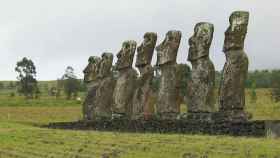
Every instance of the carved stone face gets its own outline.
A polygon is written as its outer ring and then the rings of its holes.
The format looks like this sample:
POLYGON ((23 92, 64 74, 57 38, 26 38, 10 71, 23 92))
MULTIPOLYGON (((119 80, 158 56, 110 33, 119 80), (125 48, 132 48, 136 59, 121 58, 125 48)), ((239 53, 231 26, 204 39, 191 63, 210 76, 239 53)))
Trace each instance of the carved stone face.
POLYGON ((135 52, 137 43, 135 41, 129 40, 131 41, 127 41, 123 42, 121 50, 118 52, 117 57, 118 59, 116 65, 116 69, 119 70, 132 67, 133 59, 135 52))
POLYGON ((113 60, 113 54, 111 53, 103 53, 102 56, 102 58, 100 62, 100 66, 98 76, 99 78, 103 78, 109 75, 110 74, 113 60))
POLYGON ((202 57, 210 55, 209 54, 209 49, 212 41, 214 29, 214 25, 210 23, 206 23, 202 22, 204 23, 199 23, 195 26, 194 30, 194 34, 189 40, 189 49, 188 60, 191 61, 196 60, 202 57))
POLYGON ((161 44, 156 47, 157 55, 157 65, 163 65, 169 63, 176 63, 176 60, 177 54, 181 39, 181 32, 179 31, 168 31, 164 40, 161 44))
POLYGON ((137 48, 137 54, 136 67, 140 67, 151 64, 151 62, 153 54, 157 39, 157 34, 152 32, 146 32, 144 36, 144 40, 142 44, 137 48))
POLYGON ((91 56, 88 60, 88 63, 87 67, 83 70, 84 76, 84 81, 87 82, 95 81, 97 78, 99 67, 100 62, 101 60, 100 58, 95 56, 91 56))
POLYGON ((237 11, 232 13, 229 19, 230 25, 226 31, 225 34, 225 38, 223 51, 225 52, 231 50, 242 50, 244 47, 244 41, 246 36, 248 23, 249 19, 249 12, 241 11, 237 11))

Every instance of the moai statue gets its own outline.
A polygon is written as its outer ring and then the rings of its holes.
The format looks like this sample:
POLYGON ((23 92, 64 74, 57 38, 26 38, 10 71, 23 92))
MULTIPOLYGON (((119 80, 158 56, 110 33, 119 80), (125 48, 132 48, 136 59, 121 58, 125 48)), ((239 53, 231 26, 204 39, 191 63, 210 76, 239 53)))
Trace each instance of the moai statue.
POLYGON ((96 91, 96 95, 94 108, 93 112, 94 114, 93 116, 95 120, 104 119, 110 119, 112 114, 111 111, 112 104, 113 98, 112 99, 115 83, 115 79, 114 81, 112 70, 113 54, 111 53, 102 53, 102 58, 100 62, 98 74, 97 76, 99 80, 99 84, 96 91))
POLYGON ((153 67, 151 66, 151 62, 153 54, 157 39, 157 34, 152 32, 147 32, 149 33, 145 33, 143 42, 137 49, 137 53, 136 66, 139 70, 140 74, 140 76, 137 80, 137 86, 134 95, 133 100, 132 119, 148 119, 153 113, 153 105, 151 105, 151 95, 153 95, 152 89, 151 87, 153 76, 153 67))
POLYGON ((100 63, 101 59, 99 57, 93 56, 88 59, 88 64, 86 68, 85 68, 83 72, 84 74, 84 81, 87 85, 87 94, 85 100, 83 104, 83 116, 84 120, 93 120, 93 112, 95 104, 96 96, 96 92, 98 87, 99 81, 97 77, 100 63))
POLYGON ((198 120, 211 120, 211 113, 214 109, 214 96, 215 74, 215 70, 214 66, 212 62, 209 58, 209 51, 211 44, 213 36, 214 29, 214 25, 209 23, 201 22, 196 25, 194 29, 194 34, 189 40, 189 48, 188 61, 190 61, 192 65, 192 69, 190 82, 188 86, 189 103, 188 106, 188 118, 198 120))
POLYGON ((135 41, 127 41, 123 42, 122 47, 117 56, 118 59, 116 65, 116 70, 119 71, 118 76, 114 90, 113 94, 112 115, 113 119, 116 118, 129 118, 131 117, 132 109, 132 104, 134 92, 136 87, 135 85, 137 77, 137 73, 135 69, 132 68, 133 59, 135 54, 136 46, 137 45, 135 41))
POLYGON ((249 12, 241 11, 237 11, 232 13, 229 19, 230 25, 225 33, 225 37, 223 50, 225 54, 226 58, 226 62, 224 66, 223 71, 219 94, 220 112, 222 112, 227 120, 236 121, 247 121, 247 115, 244 111, 245 101, 245 81, 247 76, 248 70, 248 58, 243 50, 244 46, 244 41, 246 36, 248 23, 249 19, 249 12))
POLYGON ((177 83, 176 72, 177 74, 176 67, 176 61, 178 49, 180 44, 181 36, 181 32, 179 31, 168 31, 165 38, 163 42, 156 47, 157 55, 157 64, 161 73, 160 80, 158 95, 157 102, 157 107, 156 105, 157 112, 161 119, 172 119, 170 120, 176 119, 180 111, 180 107, 176 104, 176 100, 178 96, 177 83))

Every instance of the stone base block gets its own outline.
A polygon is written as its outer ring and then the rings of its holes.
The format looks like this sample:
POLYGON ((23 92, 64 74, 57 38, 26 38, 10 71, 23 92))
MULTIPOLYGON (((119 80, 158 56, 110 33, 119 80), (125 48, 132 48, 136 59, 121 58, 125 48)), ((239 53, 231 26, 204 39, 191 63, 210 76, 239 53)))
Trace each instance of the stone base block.
POLYGON ((186 119, 191 121, 195 121, 206 122, 212 121, 212 115, 214 114, 210 113, 187 113, 187 115, 186 119))
POLYGON ((230 122, 247 122, 249 119, 249 114, 242 110, 233 110, 231 111, 221 111, 214 113, 213 112, 213 117, 211 117, 215 120, 213 121, 220 122, 225 122, 223 121, 230 122))
POLYGON ((223 135, 246 136, 259 136, 263 137, 266 135, 265 126, 265 121, 259 121, 237 122, 228 122, 200 121, 202 122, 187 120, 163 120, 153 119, 147 121, 143 120, 116 119, 112 120, 103 120, 87 122, 83 121, 74 122, 70 122, 52 123, 45 127, 52 128, 66 129, 93 130, 103 131, 134 132, 146 132, 151 133, 149 132, 162 133, 178 133, 199 134, 203 133, 207 134, 218 135, 222 134, 223 135))
POLYGON ((160 113, 157 115, 158 119, 163 120, 177 120, 179 116, 179 114, 177 113, 160 113))

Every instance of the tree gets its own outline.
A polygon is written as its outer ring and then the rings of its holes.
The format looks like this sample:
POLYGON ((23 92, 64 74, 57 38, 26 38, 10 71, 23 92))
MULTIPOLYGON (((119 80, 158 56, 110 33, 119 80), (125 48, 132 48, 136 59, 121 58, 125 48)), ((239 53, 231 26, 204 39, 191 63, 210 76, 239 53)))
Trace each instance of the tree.
POLYGON ((3 82, 0 82, 0 89, 4 89, 5 87, 3 82))
POLYGON ((279 102, 280 100, 280 70, 273 70, 271 78, 272 85, 271 83, 272 88, 271 90, 272 98, 275 100, 273 101, 279 102))
POLYGON ((19 81, 19 83, 18 92, 22 94, 28 99, 30 99, 34 97, 34 93, 35 95, 39 90, 37 85, 36 74, 36 68, 32 60, 25 57, 20 61, 18 61, 16 65, 15 70, 18 74, 17 78, 19 81))
POLYGON ((15 88, 15 85, 13 81, 10 81, 8 85, 8 88, 11 89, 15 88))
POLYGON ((43 83, 44 92, 48 92, 49 91, 49 87, 48 83, 44 84, 43 83))
POLYGON ((56 90, 56 94, 55 95, 57 99, 60 98, 61 94, 62 90, 63 92, 64 85, 63 80, 59 78, 57 79, 56 90))
POLYGON ((71 99, 73 97, 75 98, 78 94, 78 92, 80 88, 80 83, 76 76, 74 72, 74 69, 70 66, 68 66, 65 71, 65 73, 62 78, 63 82, 63 85, 64 91, 66 95, 66 99, 71 99))

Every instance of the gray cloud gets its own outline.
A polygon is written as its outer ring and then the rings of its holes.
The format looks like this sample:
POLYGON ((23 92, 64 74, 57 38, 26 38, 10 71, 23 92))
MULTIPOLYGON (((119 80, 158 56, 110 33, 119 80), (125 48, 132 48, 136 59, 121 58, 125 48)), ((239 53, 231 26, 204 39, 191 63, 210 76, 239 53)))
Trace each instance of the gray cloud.
POLYGON ((246 51, 250 59, 250 69, 263 69, 280 68, 280 56, 277 54, 280 46, 277 37, 279 26, 279 8, 280 2, 274 0, 269 1, 255 0, 250 1, 238 0, 225 1, 217 0, 169 0, 165 1, 159 0, 120 0, 116 1, 110 0, 85 0, 81 1, 71 0, 50 0, 46 1, 30 0, 11 0, 0 3, 0 51, 2 55, 0 62, 0 80, 9 80, 17 78, 14 69, 16 62, 25 56, 32 59, 37 66, 38 76, 40 80, 56 79, 62 75, 66 66, 70 65, 74 67, 77 74, 82 78, 82 70, 87 63, 87 58, 92 55, 101 55, 102 52, 109 51, 115 54, 119 51, 121 44, 124 40, 131 39, 141 42, 143 34, 148 31, 152 31, 157 32, 159 37, 158 44, 162 41, 167 31, 171 29, 181 30, 183 34, 182 40, 178 56, 178 63, 186 63, 188 48, 187 40, 192 35, 194 26, 197 22, 206 21, 213 23, 215 27, 214 39, 211 48, 211 57, 217 69, 221 70, 225 60, 222 50, 224 35, 224 31, 228 25, 228 17, 233 10, 247 10, 251 12, 248 34, 246 41, 246 51))

